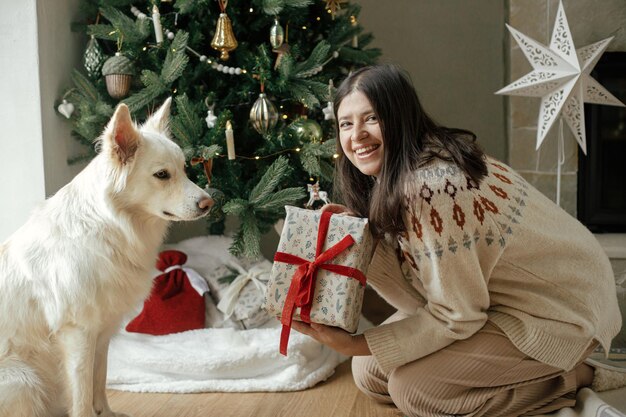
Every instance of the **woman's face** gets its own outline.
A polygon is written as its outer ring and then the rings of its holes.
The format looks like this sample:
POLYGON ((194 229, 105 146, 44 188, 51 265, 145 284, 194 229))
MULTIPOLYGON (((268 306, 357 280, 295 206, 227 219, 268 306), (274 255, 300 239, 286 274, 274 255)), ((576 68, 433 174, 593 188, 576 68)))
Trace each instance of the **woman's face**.
POLYGON ((382 170, 384 146, 382 135, 378 119, 369 100, 361 91, 355 90, 342 100, 337 111, 340 143, 344 153, 355 167, 367 176, 378 176, 382 170))

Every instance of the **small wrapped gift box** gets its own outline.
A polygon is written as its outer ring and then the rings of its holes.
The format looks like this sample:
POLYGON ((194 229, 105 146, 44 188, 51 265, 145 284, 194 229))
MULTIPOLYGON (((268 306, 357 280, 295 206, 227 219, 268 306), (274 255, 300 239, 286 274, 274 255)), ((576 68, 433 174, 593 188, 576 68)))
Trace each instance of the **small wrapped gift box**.
POLYGON ((373 243, 367 219, 309 210, 286 206, 286 218, 266 291, 264 307, 270 314, 279 317, 283 326, 279 351, 285 356, 292 319, 309 323, 313 322, 342 328, 350 333, 357 330, 363 301, 366 268, 369 264, 373 243))
POLYGON ((229 319, 231 316, 240 321, 245 329, 258 328, 267 322, 271 317, 262 307, 267 282, 271 268, 271 264, 267 259, 254 265, 248 269, 236 264, 228 265, 236 271, 237 275, 227 287, 220 291, 220 299, 217 308, 224 313, 225 319, 229 319))

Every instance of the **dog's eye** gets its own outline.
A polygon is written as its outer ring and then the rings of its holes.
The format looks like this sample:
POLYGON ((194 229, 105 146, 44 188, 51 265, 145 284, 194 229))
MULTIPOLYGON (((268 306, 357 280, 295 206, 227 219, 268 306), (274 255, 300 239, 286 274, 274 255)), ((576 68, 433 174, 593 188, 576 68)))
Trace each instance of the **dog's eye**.
POLYGON ((166 170, 161 170, 152 175, 161 180, 165 180, 170 178, 170 175, 168 171, 166 170))

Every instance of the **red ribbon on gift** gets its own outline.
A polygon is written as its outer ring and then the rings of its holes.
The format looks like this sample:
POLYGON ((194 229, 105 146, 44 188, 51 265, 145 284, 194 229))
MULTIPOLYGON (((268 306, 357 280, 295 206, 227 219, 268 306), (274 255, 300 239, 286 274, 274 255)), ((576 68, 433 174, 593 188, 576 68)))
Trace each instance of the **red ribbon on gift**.
POLYGON ((322 212, 318 231, 315 260, 310 261, 288 253, 276 252, 274 261, 298 265, 298 267, 294 273, 286 298, 281 317, 282 328, 280 342, 280 354, 286 355, 289 336, 295 308, 300 306, 300 317, 305 323, 310 323, 310 315, 317 272, 319 268, 345 276, 357 279, 364 287, 366 282, 366 276, 358 269, 340 265, 327 263, 353 244, 355 240, 349 235, 345 236, 342 240, 322 253, 332 212, 322 212))

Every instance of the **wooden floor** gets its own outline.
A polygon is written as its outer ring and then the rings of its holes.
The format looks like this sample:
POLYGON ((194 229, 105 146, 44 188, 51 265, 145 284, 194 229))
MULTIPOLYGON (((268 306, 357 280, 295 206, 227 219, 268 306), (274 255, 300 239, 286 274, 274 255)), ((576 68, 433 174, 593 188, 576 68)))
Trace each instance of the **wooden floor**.
POLYGON ((328 380, 306 390, 294 392, 268 393, 213 393, 191 394, 170 394, 132 393, 109 390, 109 403, 114 411, 124 413, 134 417, 313 417, 400 417, 404 415, 393 406, 375 402, 358 390, 353 382, 348 361, 340 365, 328 380))
MULTIPOLYGON (((173 394, 132 393, 109 390, 109 403, 114 411, 127 414, 133 417, 310 417, 400 417, 404 415, 393 406, 378 403, 366 396, 356 387, 352 378, 349 360, 337 367, 335 374, 325 381, 304 391, 273 393, 227 393, 173 394)), ((373 324, 378 324, 394 311, 372 291, 368 289, 365 296, 363 313, 373 324)))

